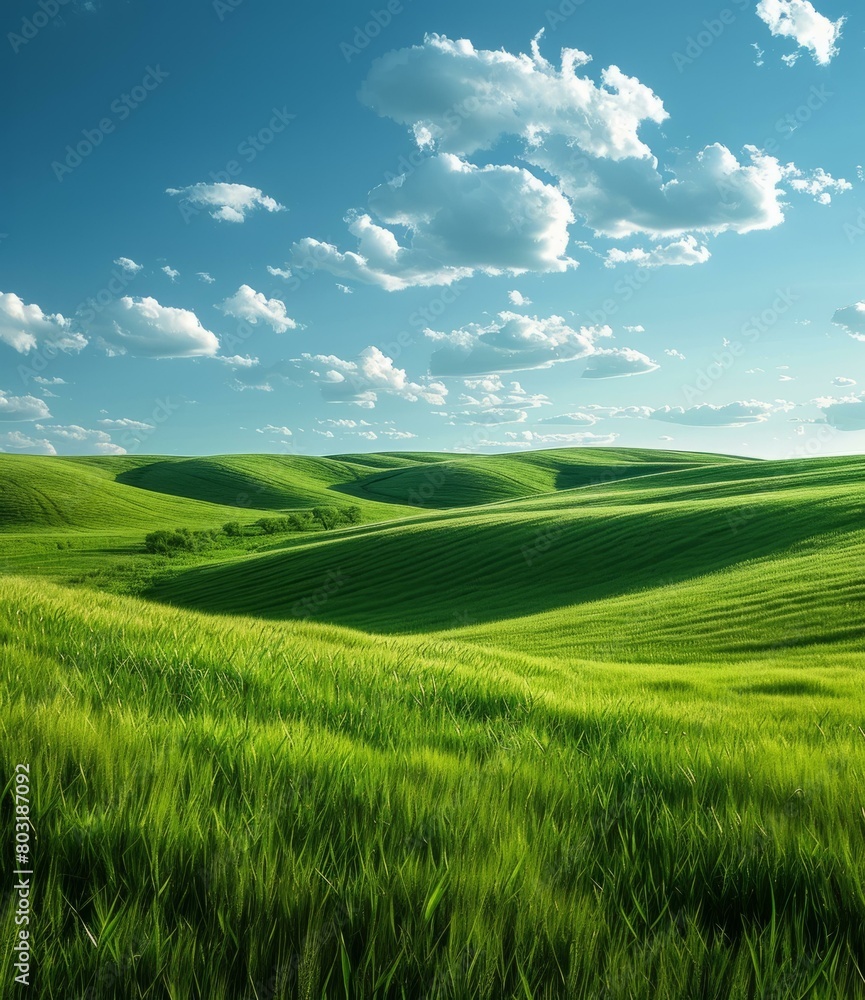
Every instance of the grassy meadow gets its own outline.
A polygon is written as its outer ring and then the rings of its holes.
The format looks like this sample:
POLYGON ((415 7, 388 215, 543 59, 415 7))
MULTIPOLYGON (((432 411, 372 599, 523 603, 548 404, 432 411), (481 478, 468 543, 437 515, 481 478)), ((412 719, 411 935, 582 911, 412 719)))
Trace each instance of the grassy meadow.
MULTIPOLYGON (((726 456, 600 448, 487 457, 400 453, 320 459, 266 456, 59 459, 0 456, 0 680, 4 831, 12 831, 14 766, 31 764, 34 838, 33 996, 62 999, 235 1000, 397 998, 641 1000, 824 1000, 865 997, 865 457, 758 463, 726 456), (348 505, 360 509, 356 525, 265 534, 255 526, 264 517, 348 505), (213 533, 213 544, 169 556, 146 552, 147 532, 180 528, 213 533)), ((5 942, 14 940, 15 899, 7 891, 0 914, 5 942)), ((0 997, 23 994, 7 973, 0 997)))

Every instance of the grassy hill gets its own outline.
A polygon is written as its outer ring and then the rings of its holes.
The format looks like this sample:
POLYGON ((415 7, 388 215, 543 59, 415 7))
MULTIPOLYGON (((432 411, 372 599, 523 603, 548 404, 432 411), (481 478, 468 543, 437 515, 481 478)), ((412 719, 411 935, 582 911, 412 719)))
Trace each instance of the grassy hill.
MULTIPOLYGON (((862 652, 838 657, 825 648, 791 667, 783 656, 708 667, 696 631, 688 666, 666 665, 660 644, 651 665, 561 661, 432 637, 380 638, 325 626, 205 616, 121 598, 0 577, 0 695, 5 706, 0 742, 4 781, 14 761, 29 761, 33 774, 40 996, 241 998, 259 996, 321 997, 598 998, 649 1000, 862 996, 865 845, 860 807, 864 767, 862 652)), ((10 941, 14 905, 7 898, 0 921, 10 941)))
MULTIPOLYGON (((305 613, 303 599, 330 578, 341 582, 316 613, 321 620, 382 632, 418 632, 478 624, 465 635, 482 636, 487 622, 491 637, 503 629, 522 648, 530 648, 540 632, 547 651, 566 653, 632 637, 650 622, 656 627, 668 607, 684 644, 690 629, 718 606, 723 626, 715 630, 722 638, 748 601, 766 604, 766 576, 779 603, 800 592, 805 577, 812 603, 801 605, 799 619, 817 618, 823 631, 852 639, 862 634, 848 604, 862 598, 863 535, 863 459, 807 461, 791 467, 778 463, 748 463, 666 473, 524 500, 403 520, 292 544, 284 550, 198 568, 166 581, 150 594, 155 598, 213 611, 281 617, 305 613), (592 627, 592 603, 620 596, 622 623, 607 615, 601 629, 592 627), (823 558, 828 545, 836 555, 823 558)), ((766 630, 774 636, 782 626, 778 615, 744 619, 757 644, 766 630)), ((803 643, 809 630, 794 632, 803 643)))
MULTIPOLYGON (((595 449, 498 456, 453 456, 419 453, 309 458, 240 455, 210 459, 0 457, 0 767, 7 785, 15 762, 31 763, 38 894, 38 995, 54 998, 178 997, 515 1000, 825 1000, 865 998, 865 737, 865 577, 865 458, 755 463, 719 456, 595 449), (362 507, 365 524, 236 543, 242 547, 175 559, 144 554, 142 536, 157 527, 201 527, 285 510, 351 502, 362 507)), ((6 940, 14 933, 12 896, 0 908, 6 940)), ((11 798, 1 808, 11 830, 11 798)))

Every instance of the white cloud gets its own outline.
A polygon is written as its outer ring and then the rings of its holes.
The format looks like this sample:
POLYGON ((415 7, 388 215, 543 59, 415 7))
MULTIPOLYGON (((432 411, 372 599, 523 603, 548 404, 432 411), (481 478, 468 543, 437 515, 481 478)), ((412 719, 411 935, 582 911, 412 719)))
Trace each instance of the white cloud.
POLYGON ((516 290, 513 290, 508 292, 508 298, 511 304, 518 307, 524 307, 532 304, 532 300, 526 297, 516 290))
POLYGON ((62 440, 79 443, 88 442, 111 443, 111 436, 104 431, 87 429, 79 425, 48 425, 36 424, 36 430, 62 440))
POLYGON ((207 284, 211 284, 215 282, 215 279, 207 272, 197 272, 197 277, 203 282, 207 284))
POLYGON ((626 332, 633 333, 645 333, 645 327, 641 325, 633 325, 631 326, 625 326, 624 329, 626 332))
POLYGON ((505 441, 484 440, 479 442, 480 447, 529 448, 535 446, 556 446, 560 447, 589 446, 608 446, 614 444, 620 435, 614 433, 603 435, 591 432, 554 434, 540 433, 536 431, 524 431, 520 432, 505 432, 505 441))
POLYGON ((845 377, 839 377, 832 379, 832 384, 837 387, 851 387, 857 384, 856 380, 845 377))
POLYGON ((169 265, 164 265, 161 269, 164 274, 169 278, 172 283, 176 282, 176 280, 179 276, 179 271, 170 267, 169 265))
POLYGON ((589 364, 582 376, 583 378, 602 379, 647 374, 657 370, 660 366, 644 354, 629 348, 599 350, 594 353, 590 359, 589 364))
POLYGON ((262 428, 258 428, 256 432, 260 434, 274 434, 283 437, 293 437, 293 431, 286 426, 277 426, 269 424, 262 428))
POLYGON ((334 246, 307 238, 292 246, 292 262, 295 267, 326 270, 339 277, 376 285, 392 291, 410 287, 448 284, 477 272, 491 274, 564 271, 576 264, 564 255, 569 241, 568 225, 574 220, 568 202, 556 188, 544 183, 525 169, 507 165, 478 167, 447 153, 424 160, 414 171, 373 190, 368 198, 371 212, 386 225, 405 227, 409 233, 408 246, 401 245, 395 233, 374 221, 371 214, 350 213, 347 218, 349 231, 359 240, 357 252, 341 252, 334 246))
POLYGON ((48 378, 41 376, 35 376, 32 380, 36 383, 43 386, 55 385, 64 385, 68 384, 63 378, 57 377, 48 378))
POLYGON ((575 360, 589 356, 595 351, 595 342, 600 338, 613 335, 610 326, 571 328, 562 317, 554 315, 545 319, 509 312, 501 312, 495 320, 485 326, 473 324, 448 333, 425 330, 426 336, 440 346, 432 355, 430 369, 434 375, 466 375, 525 370, 547 367, 555 363, 575 360))
POLYGON ((638 248, 627 251, 615 248, 608 251, 605 266, 614 268, 617 264, 632 262, 641 267, 655 267, 680 265, 689 266, 704 263, 710 259, 711 253, 705 245, 700 245, 694 236, 686 235, 679 240, 664 246, 659 245, 650 250, 638 248))
POLYGON ((676 349, 665 349, 664 352, 666 355, 683 361, 686 360, 686 356, 681 352, 676 349))
POLYGON ((163 306, 153 297, 137 298, 126 296, 114 302, 105 309, 95 328, 113 351, 140 357, 169 358, 214 356, 220 348, 216 335, 203 327, 194 312, 185 309, 163 306))
POLYGON ((394 366, 393 360, 376 347, 370 346, 361 352, 357 361, 349 361, 333 356, 303 354, 298 362, 321 388, 323 397, 330 402, 345 402, 369 409, 374 407, 381 393, 394 395, 412 402, 422 400, 432 405, 442 406, 449 391, 441 382, 429 381, 419 384, 409 380, 405 371, 394 366))
POLYGON ((71 322, 60 314, 45 314, 37 304, 26 304, 16 293, 0 293, 0 341, 10 346, 20 353, 25 354, 42 344, 50 344, 64 351, 81 351, 88 341, 80 334, 71 331, 71 322))
POLYGON ((480 409, 459 411, 450 414, 448 423, 472 426, 504 425, 508 424, 523 423, 528 419, 528 413, 524 410, 505 408, 490 408, 484 410, 480 409))
POLYGON ((138 264, 129 258, 125 257, 119 257, 113 261, 113 263, 129 274, 136 274, 142 270, 143 266, 138 264))
POLYGON ((661 100, 648 88, 613 65, 600 73, 601 85, 576 72, 592 58, 573 48, 562 49, 560 69, 541 57, 537 40, 533 43, 531 55, 477 49, 466 39, 454 41, 442 35, 427 35, 422 45, 391 52, 375 61, 361 89, 360 99, 378 113, 413 129, 418 145, 465 156, 492 147, 502 135, 519 135, 530 146, 552 133, 590 153, 615 159, 649 155, 637 132, 645 121, 661 123, 668 117, 661 100))
POLYGON ((403 440, 416 439, 418 435, 411 432, 394 429, 387 429, 380 432, 380 436, 393 440, 403 440))
POLYGON ((38 454, 53 456, 57 454, 56 450, 51 442, 46 439, 36 439, 17 431, 0 434, 0 446, 17 450, 26 450, 33 451, 38 454))
POLYGON ((851 306, 839 309, 835 313, 832 320, 833 324, 840 326, 845 329, 850 336, 857 340, 865 342, 865 300, 851 306))
POLYGON ((149 423, 128 418, 112 419, 104 418, 97 421, 101 426, 111 429, 124 430, 150 430, 154 429, 154 425, 149 423))
MULTIPOLYGON (((837 45, 845 19, 841 18, 834 22, 818 12, 809 0, 759 0, 756 13, 767 25, 774 36, 794 38, 799 46, 808 50, 817 64, 827 66, 838 51, 837 45)), ((781 57, 791 66, 795 61, 795 56, 781 57)))
POLYGON ((33 396, 13 396, 0 389, 0 421, 31 421, 51 418, 51 414, 47 405, 43 400, 33 396))
POLYGON ((789 164, 785 170, 785 175, 790 178, 789 185, 795 192, 812 196, 817 203, 824 205, 831 204, 832 192, 841 193, 852 190, 852 184, 842 178, 836 179, 819 167, 807 175, 793 164, 789 164))
POLYGON ((865 430, 865 394, 855 395, 839 398, 841 399, 823 398, 815 401, 822 411, 825 423, 840 431, 852 432, 865 430))
POLYGON ((572 425, 589 427, 595 425, 598 421, 598 417, 591 413, 581 412, 572 412, 544 418, 539 421, 540 424, 559 425, 572 425))
POLYGON ((753 146, 746 146, 747 160, 741 163, 726 146, 716 142, 695 153, 681 152, 665 178, 655 157, 617 161, 587 156, 574 160, 573 151, 553 137, 528 155, 530 161, 556 175, 576 214, 598 234, 621 238, 643 232, 655 236, 732 232, 741 234, 772 228, 784 222, 780 184, 786 174, 779 161, 753 146))
POLYGON ((341 293, 350 295, 354 293, 354 289, 341 283, 337 283, 336 287, 341 293))
POLYGON ((281 268, 267 265, 266 269, 269 274, 273 276, 285 279, 290 279, 292 276, 292 271, 288 268, 281 268))
POLYGON ((700 404, 687 408, 666 406, 651 412, 651 419, 698 427, 739 427, 766 421, 772 414, 790 409, 790 404, 780 401, 769 403, 753 400, 749 401, 736 401, 724 405, 700 404))
POLYGON ((247 284, 242 284, 236 293, 217 306, 227 315, 246 321, 254 325, 261 321, 272 327, 275 332, 280 334, 297 327, 297 323, 287 315, 285 303, 278 299, 268 299, 261 293, 256 291, 247 284))
POLYGON ((93 445, 96 452, 105 455, 126 455, 127 453, 126 449, 116 444, 108 442, 98 442, 93 445))
POLYGON ((259 365, 260 361, 257 357, 236 355, 234 356, 221 356, 217 355, 213 359, 231 367, 238 368, 252 368, 259 365))
POLYGON ((281 211, 285 208, 273 199, 267 196, 259 189, 242 184, 217 182, 212 184, 198 183, 182 188, 166 188, 166 193, 173 196, 179 196, 185 201, 193 205, 209 209, 212 218, 222 221, 241 223, 245 221, 248 214, 260 207, 269 212, 281 211))

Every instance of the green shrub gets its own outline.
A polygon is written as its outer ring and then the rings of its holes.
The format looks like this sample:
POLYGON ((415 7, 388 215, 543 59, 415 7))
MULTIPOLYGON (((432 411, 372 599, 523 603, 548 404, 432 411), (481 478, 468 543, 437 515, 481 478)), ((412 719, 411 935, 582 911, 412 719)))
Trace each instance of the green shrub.
POLYGON ((234 521, 225 524, 222 529, 224 534, 229 537, 242 537, 244 533, 243 525, 240 522, 234 521))

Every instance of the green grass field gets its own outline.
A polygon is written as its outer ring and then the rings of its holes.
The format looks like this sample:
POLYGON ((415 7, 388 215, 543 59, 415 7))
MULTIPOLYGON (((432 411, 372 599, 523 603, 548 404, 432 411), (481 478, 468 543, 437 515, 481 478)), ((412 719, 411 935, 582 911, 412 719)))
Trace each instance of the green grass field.
MULTIPOLYGON (((13 868, 13 769, 20 762, 31 766, 34 842, 33 995, 60 1000, 126 998, 235 1000, 395 998, 642 1000, 830 1000, 865 996, 865 457, 762 463, 715 455, 599 448, 489 457, 404 453, 307 458, 255 456, 58 459, 0 456, 0 613, 4 850, 13 868), (250 527, 263 516, 348 503, 362 509, 357 526, 263 536, 250 527), (147 554, 143 538, 156 528, 215 529, 239 521, 245 533, 175 557, 147 554)), ((3 941, 13 941, 16 898, 7 892, 2 909, 3 941)), ((7 974, 1 997, 23 995, 7 974)))

